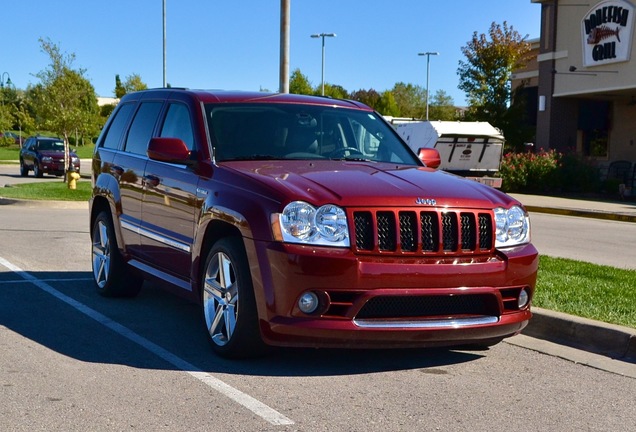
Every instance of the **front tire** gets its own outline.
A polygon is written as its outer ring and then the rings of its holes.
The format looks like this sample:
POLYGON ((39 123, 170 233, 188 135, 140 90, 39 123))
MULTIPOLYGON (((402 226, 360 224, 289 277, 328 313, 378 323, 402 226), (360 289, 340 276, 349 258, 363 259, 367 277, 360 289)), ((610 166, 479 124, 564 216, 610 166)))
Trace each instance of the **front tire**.
POLYGON ((266 348, 261 338, 258 323, 258 317, 253 287, 246 255, 242 242, 240 238, 233 237, 220 240, 212 246, 205 261, 204 272, 202 276, 202 309, 204 321, 212 348, 218 355, 228 358, 242 358, 253 357, 263 354, 266 348))
POLYGON ((20 175, 23 177, 27 177, 29 172, 29 170, 27 166, 25 165, 23 160, 21 158, 20 163, 20 175))
POLYGON ((42 178, 43 177, 43 173, 39 166, 39 164, 37 160, 35 162, 34 160, 33 170, 34 172, 34 176, 38 178, 42 178))
POLYGON ((97 216, 94 223, 92 233, 92 266, 95 285, 97 292, 101 295, 107 297, 133 297, 138 294, 144 280, 130 273, 122 257, 118 248, 111 217, 106 211, 102 211, 97 216))

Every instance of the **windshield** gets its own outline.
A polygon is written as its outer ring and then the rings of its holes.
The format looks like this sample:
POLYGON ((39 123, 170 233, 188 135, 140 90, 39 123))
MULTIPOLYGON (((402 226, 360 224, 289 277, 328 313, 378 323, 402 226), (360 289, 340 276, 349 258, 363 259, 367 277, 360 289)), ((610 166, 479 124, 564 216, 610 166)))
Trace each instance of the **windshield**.
POLYGON ((421 163, 400 139, 393 129, 376 114, 371 112, 323 106, 292 104, 226 104, 220 105, 208 104, 205 109, 216 161, 271 159, 329 159, 371 161, 413 165, 421 163))
POLYGON ((38 144, 38 150, 51 151, 64 151, 64 143, 61 141, 50 141, 46 140, 48 141, 39 141, 38 144))

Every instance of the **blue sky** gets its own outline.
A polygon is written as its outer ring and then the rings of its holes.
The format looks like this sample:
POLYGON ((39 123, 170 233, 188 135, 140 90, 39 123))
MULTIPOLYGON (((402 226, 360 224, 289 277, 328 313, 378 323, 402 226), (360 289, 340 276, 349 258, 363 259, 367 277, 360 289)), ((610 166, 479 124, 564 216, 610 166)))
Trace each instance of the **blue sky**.
MULTIPOLYGON (((540 6, 528 0, 496 0, 480 1, 458 0, 435 1, 427 0, 291 0, 290 72, 298 67, 315 87, 321 83, 321 41, 309 37, 314 33, 337 33, 336 38, 326 38, 325 81, 342 86, 349 91, 372 88, 380 92, 392 88, 396 81, 426 86, 426 57, 418 56, 418 52, 437 51, 441 55, 431 58, 429 79, 431 95, 440 89, 446 91, 459 106, 465 103, 465 95, 458 87, 457 67, 462 57, 461 49, 470 39, 474 31, 486 33, 491 23, 508 21, 523 37, 538 38, 540 29, 540 6)), ((50 58, 40 50, 39 38, 48 38, 65 52, 76 54, 75 68, 84 68, 98 95, 108 97, 113 95, 115 74, 125 77, 136 72, 149 87, 160 87, 163 81, 162 0, 21 0, 3 2, 0 32, 0 73, 8 73, 15 86, 22 89, 39 81, 34 75, 48 66, 50 58)), ((280 0, 167 0, 167 81, 173 86, 196 88, 277 91, 279 84, 280 34, 280 0)))

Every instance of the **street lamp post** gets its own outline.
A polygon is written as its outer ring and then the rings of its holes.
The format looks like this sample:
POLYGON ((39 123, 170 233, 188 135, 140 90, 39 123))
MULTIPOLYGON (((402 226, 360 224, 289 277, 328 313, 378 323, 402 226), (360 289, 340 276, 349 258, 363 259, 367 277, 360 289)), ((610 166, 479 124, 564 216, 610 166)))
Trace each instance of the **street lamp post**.
POLYGON ((162 0, 162 16, 163 38, 163 87, 166 88, 167 86, 167 46, 166 35, 167 37, 166 30, 166 0, 162 0))
POLYGON ((9 73, 7 72, 3 72, 0 76, 0 90, 2 91, 1 100, 2 106, 4 106, 4 102, 5 96, 4 92, 5 84, 9 89, 12 85, 12 84, 9 73), (5 77, 6 75, 6 79, 5 81, 5 77))
POLYGON ((7 72, 3 72, 0 76, 0 88, 4 88, 5 84, 8 86, 11 86, 12 84, 9 73, 7 72), (7 77, 5 81, 5 76, 7 77))
POLYGON ((325 65, 325 37, 336 37, 336 33, 322 33, 318 34, 312 34, 311 37, 314 38, 322 38, 322 75, 321 82, 322 94, 324 97, 324 87, 325 79, 324 81, 325 65))
POLYGON ((430 56, 433 55, 439 55, 439 53, 437 52, 425 52, 423 53, 418 53, 419 56, 426 56, 427 58, 427 65, 426 86, 426 120, 430 119, 429 118, 429 84, 430 62, 430 56))

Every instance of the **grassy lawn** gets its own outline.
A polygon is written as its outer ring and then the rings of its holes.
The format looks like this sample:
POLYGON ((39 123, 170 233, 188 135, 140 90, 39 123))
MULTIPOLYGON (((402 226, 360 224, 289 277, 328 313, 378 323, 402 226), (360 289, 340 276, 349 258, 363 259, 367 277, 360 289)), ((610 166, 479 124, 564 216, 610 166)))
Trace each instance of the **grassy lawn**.
POLYGON ((533 304, 543 308, 610 323, 636 328, 636 271, 603 266, 565 259, 541 256, 537 284, 533 304))
POLYGON ((59 180, 48 182, 31 183, 14 185, 10 187, 0 188, 0 197, 33 200, 52 200, 75 201, 88 201, 91 195, 91 181, 87 179, 80 179, 77 183, 77 188, 74 190, 69 189, 66 183, 60 178, 59 180))
POLYGON ((0 160, 3 161, 14 161, 18 164, 19 158, 19 148, 17 147, 12 146, 10 147, 0 147, 0 160))
MULTIPOLYGON (((20 150, 17 146, 5 147, 0 147, 0 161, 15 161, 15 163, 19 163, 19 156, 20 150)), ((74 148, 77 155, 81 159, 88 159, 92 158, 94 144, 88 144, 88 145, 76 147, 71 146, 72 151, 74 148)))

